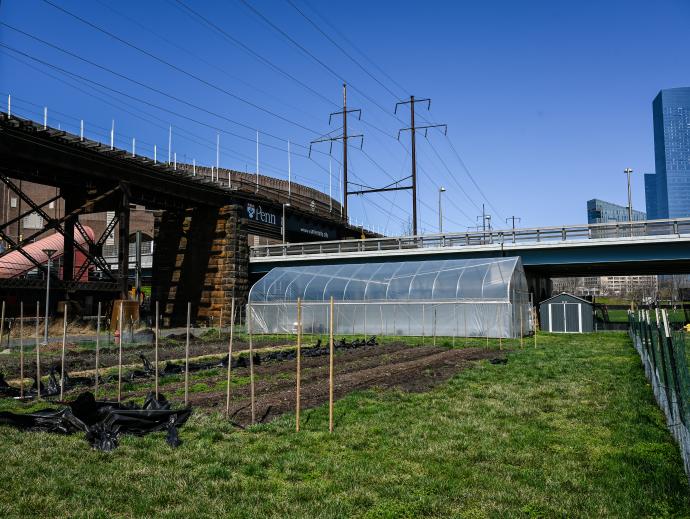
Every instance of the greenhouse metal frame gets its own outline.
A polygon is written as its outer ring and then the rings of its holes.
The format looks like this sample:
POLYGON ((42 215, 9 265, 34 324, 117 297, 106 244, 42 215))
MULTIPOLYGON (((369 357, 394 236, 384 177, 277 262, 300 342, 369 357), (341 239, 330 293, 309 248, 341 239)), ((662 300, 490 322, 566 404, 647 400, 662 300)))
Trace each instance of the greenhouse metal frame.
POLYGON ((252 330, 257 333, 295 333, 297 325, 297 299, 301 299, 303 332, 317 334, 329 331, 329 300, 334 297, 334 334, 412 336, 515 337, 528 334, 533 328, 531 308, 524 270, 519 257, 500 258, 420 260, 412 261, 281 267, 274 268, 255 284, 250 291, 248 307, 252 330))

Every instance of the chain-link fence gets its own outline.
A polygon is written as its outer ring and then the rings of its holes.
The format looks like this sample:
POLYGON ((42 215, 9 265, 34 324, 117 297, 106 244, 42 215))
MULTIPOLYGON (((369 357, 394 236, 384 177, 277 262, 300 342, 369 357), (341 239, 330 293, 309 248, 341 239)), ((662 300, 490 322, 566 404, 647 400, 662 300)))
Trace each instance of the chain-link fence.
POLYGON ((629 312, 629 333, 640 356, 648 379, 651 383, 656 401, 665 414, 668 427, 679 445, 686 473, 690 479, 690 433, 688 429, 690 422, 690 377, 685 345, 685 335, 683 331, 674 331, 670 328, 667 310, 654 309, 629 312))

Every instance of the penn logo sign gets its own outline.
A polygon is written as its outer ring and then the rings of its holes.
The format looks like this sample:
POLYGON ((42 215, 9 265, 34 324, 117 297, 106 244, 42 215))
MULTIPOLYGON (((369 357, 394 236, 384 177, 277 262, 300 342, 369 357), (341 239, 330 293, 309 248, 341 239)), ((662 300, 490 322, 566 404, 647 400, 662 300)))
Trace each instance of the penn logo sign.
POLYGON ((247 212, 247 215, 249 219, 268 224, 277 225, 277 218, 275 214, 263 210, 261 205, 255 205, 252 203, 248 203, 246 208, 247 212))

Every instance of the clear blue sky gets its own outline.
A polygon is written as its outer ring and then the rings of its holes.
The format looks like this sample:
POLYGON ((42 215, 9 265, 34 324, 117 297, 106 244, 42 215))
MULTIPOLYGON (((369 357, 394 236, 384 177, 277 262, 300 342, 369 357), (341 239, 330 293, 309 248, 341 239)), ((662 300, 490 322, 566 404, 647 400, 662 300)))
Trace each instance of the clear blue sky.
MULTIPOLYGON (((40 120, 47 105, 50 123, 78 133, 79 119, 84 119, 88 136, 106 141, 114 118, 118 146, 130 148, 132 136, 137 138, 137 152, 151 155, 154 142, 163 158, 167 156, 168 125, 173 124, 173 148, 179 159, 214 165, 216 133, 221 132, 221 167, 255 171, 255 129, 260 130, 260 170, 266 174, 287 177, 286 139, 293 141, 293 175, 301 182, 328 191, 328 144, 306 159, 308 141, 339 127, 328 123, 328 113, 340 109, 342 77, 349 83, 348 106, 362 109, 362 121, 351 120, 350 133, 365 133, 363 153, 355 142, 350 154, 351 181, 379 187, 409 174, 409 134, 396 141, 398 128, 408 125, 408 111, 393 115, 396 97, 433 97, 431 110, 418 106, 418 124, 426 121, 448 123, 448 138, 436 131, 418 137, 421 230, 437 231, 438 186, 444 186, 445 230, 464 230, 473 224, 484 199, 453 152, 455 148, 488 200, 495 227, 505 226, 501 218, 520 215, 524 227, 586 222, 585 201, 594 197, 626 204, 625 167, 634 168, 634 208, 645 209, 642 173, 654 171, 651 101, 659 89, 690 85, 688 74, 690 3, 682 0, 573 1, 323 2, 307 0, 258 0, 251 5, 332 71, 315 61, 239 1, 183 1, 226 33, 225 37, 192 15, 175 0, 129 1, 49 0, 203 81, 195 79, 110 37, 41 0, 1 0, 0 21, 195 106, 187 105, 71 57, 1 25, 0 43, 137 99, 132 99, 72 77, 0 47, 0 93, 13 95, 13 111, 40 120), (359 66, 316 29, 294 6, 351 55, 359 66), (302 85, 275 70, 275 66, 297 78, 302 85), (244 49, 229 40, 228 35, 246 45, 244 49), (246 50, 261 55, 271 66, 246 50)), ((409 192, 350 199, 352 219, 399 234, 411 212, 409 192)), ((340 145, 333 148, 333 188, 336 192, 340 145)))

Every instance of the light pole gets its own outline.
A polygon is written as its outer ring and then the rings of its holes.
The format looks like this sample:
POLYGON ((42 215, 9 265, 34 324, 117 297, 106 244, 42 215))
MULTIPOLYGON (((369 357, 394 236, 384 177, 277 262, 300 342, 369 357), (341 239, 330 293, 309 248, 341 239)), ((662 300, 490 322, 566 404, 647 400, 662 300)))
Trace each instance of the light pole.
POLYGON ((628 216, 629 222, 632 222, 632 206, 631 183, 631 175, 633 172, 633 168, 627 168, 623 171, 627 176, 627 183, 628 205, 628 216))
POLYGON ((438 210, 439 214, 439 233, 443 233, 443 226, 442 205, 442 193, 446 191, 445 187, 441 186, 439 190, 438 210))
POLYGON ((281 229, 282 241, 284 245, 286 242, 286 216, 285 209, 286 207, 290 207, 290 203, 283 203, 282 206, 282 214, 281 229))
POLYGON ((48 338, 49 316, 49 295, 50 285, 51 263, 51 259, 57 250, 53 249, 43 249, 42 251, 48 256, 46 286, 45 318, 44 337, 44 344, 48 345, 48 338))

